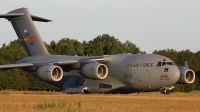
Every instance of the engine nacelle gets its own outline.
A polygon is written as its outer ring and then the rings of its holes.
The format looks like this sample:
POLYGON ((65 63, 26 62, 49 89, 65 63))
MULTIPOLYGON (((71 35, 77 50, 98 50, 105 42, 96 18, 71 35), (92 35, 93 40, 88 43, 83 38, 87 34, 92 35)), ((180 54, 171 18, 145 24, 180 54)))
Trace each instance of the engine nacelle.
POLYGON ((63 75, 63 71, 59 66, 51 65, 44 65, 40 67, 39 67, 37 71, 37 77, 38 77, 43 80, 48 81, 60 81, 62 79, 63 75))
POLYGON ((179 67, 180 73, 180 77, 177 83, 184 84, 190 84, 194 82, 195 80, 195 75, 194 71, 185 67, 181 66, 179 67))
POLYGON ((83 76, 91 79, 105 79, 107 77, 108 73, 108 69, 106 65, 98 63, 88 63, 90 64, 86 64, 82 67, 81 71, 83 76))

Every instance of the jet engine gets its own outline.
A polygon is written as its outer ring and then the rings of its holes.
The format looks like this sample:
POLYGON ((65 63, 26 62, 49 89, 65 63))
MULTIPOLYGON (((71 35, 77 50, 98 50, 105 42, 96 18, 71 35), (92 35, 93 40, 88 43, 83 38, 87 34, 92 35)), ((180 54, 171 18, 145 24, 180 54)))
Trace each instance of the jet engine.
POLYGON ((88 63, 90 64, 86 64, 82 67, 81 72, 83 76, 91 79, 105 79, 107 77, 108 73, 108 69, 106 65, 98 63, 88 63))
POLYGON ((39 68, 37 71, 37 77, 39 77, 39 78, 44 80, 47 81, 60 81, 62 79, 63 75, 63 71, 59 66, 51 65, 44 65, 40 67, 39 68))
POLYGON ((193 83, 195 79, 195 75, 194 71, 183 66, 179 66, 181 67, 178 67, 180 71, 180 77, 178 81, 178 83, 183 84, 189 84, 193 83))

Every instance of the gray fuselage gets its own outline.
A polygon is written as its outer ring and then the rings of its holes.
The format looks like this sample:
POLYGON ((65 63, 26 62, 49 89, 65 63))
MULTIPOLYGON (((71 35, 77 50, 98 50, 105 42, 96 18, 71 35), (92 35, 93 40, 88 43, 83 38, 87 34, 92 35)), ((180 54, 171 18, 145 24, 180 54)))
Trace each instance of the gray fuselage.
MULTIPOLYGON (((111 55, 103 56, 104 62, 101 63, 104 63, 108 68, 108 76, 111 76, 118 80, 122 83, 123 87, 118 88, 117 86, 116 90, 122 91, 121 90, 121 89, 125 91, 123 92, 146 91, 152 91, 157 90, 165 86, 171 86, 175 84, 178 80, 180 76, 180 72, 178 68, 173 62, 173 61, 166 57, 160 55, 152 54, 119 54, 115 55, 111 55), (167 63, 165 64, 162 63, 167 63)), ((82 60, 89 57, 70 56, 56 55, 44 55, 40 56, 33 56, 25 58, 17 62, 20 63, 39 62, 43 61, 62 60, 69 60, 73 59, 82 60)), ((79 68, 74 69, 73 67, 68 66, 63 68, 67 69, 69 69, 65 71, 64 76, 62 80, 58 82, 47 82, 58 87, 62 88, 66 80, 73 75, 82 77, 81 73, 79 68), (72 72, 69 71, 74 71, 72 72)), ((100 83, 104 83, 111 84, 112 80, 113 79, 106 79, 108 78, 101 80, 93 80, 94 86, 96 83, 97 87, 100 83)), ((115 91, 115 89, 106 89, 107 90, 102 90, 102 92, 109 91, 115 91)), ((35 72, 28 71, 26 72, 32 72, 30 73, 35 74, 35 72)), ((113 82, 112 85, 114 84, 113 82)))

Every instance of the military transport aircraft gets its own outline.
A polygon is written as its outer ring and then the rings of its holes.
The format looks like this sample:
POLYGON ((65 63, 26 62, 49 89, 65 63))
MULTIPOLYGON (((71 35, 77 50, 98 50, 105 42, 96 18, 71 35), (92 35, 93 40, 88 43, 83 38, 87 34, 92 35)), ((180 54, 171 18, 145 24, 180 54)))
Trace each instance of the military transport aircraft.
POLYGON ((43 18, 29 14, 28 8, 20 8, 10 12, 6 14, 0 14, 0 18, 4 18, 10 21, 18 37, 21 41, 28 55, 28 57, 22 59, 13 64, 0 65, 1 70, 16 68, 20 68, 24 71, 28 72, 38 78, 46 82, 55 86, 63 89, 62 93, 99 93, 110 92, 127 93, 145 91, 165 90, 172 89, 175 83, 180 83, 184 84, 193 83, 195 79, 195 74, 193 70, 189 69, 186 62, 185 66, 177 67, 172 60, 164 56, 153 54, 120 54, 100 56, 85 57, 81 56, 55 55, 49 54, 33 22, 34 21, 46 22, 50 22, 51 20, 43 18))

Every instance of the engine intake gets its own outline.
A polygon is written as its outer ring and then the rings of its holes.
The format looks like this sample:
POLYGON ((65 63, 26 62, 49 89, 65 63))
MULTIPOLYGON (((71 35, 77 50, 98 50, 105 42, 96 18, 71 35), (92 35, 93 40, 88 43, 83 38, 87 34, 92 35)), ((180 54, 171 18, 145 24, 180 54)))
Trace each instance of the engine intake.
POLYGON ((59 66, 51 65, 44 65, 40 67, 37 71, 37 75, 36 76, 43 80, 48 81, 60 81, 62 79, 63 75, 63 71, 59 66))
POLYGON ((98 63, 88 63, 90 64, 86 64, 82 67, 81 71, 83 76, 91 79, 105 79, 107 77, 108 73, 108 69, 106 65, 98 63))
POLYGON ((183 84, 190 84, 194 82, 195 80, 195 75, 194 71, 185 67, 181 66, 179 67, 180 73, 180 77, 178 81, 178 83, 183 84))

